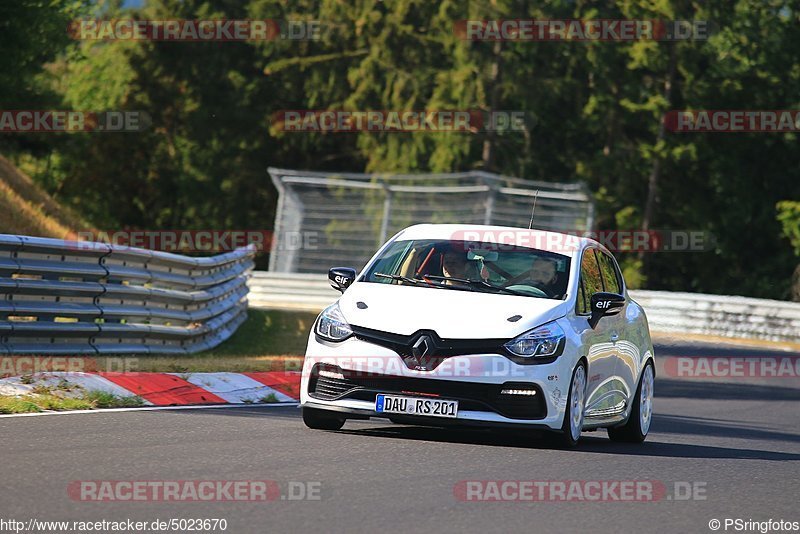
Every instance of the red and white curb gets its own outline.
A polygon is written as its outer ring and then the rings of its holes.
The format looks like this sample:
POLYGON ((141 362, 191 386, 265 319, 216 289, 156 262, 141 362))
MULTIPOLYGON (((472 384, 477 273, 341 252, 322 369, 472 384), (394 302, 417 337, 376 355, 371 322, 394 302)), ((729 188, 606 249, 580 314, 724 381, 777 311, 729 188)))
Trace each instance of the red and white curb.
POLYGON ((232 373, 227 372, 207 373, 122 373, 50 372, 38 373, 24 378, 17 376, 0 379, 0 395, 29 395, 43 386, 58 391, 75 386, 84 391, 104 391, 121 397, 136 396, 142 398, 146 406, 185 406, 192 405, 296 403, 299 399, 300 372, 271 371, 266 372, 232 373))

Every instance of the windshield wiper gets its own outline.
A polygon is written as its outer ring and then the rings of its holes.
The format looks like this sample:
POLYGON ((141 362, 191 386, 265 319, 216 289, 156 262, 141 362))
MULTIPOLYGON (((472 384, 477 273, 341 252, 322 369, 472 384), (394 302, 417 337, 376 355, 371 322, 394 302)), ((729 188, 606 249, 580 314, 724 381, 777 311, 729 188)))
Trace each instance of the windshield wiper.
POLYGON ((534 296, 499 286, 495 286, 483 280, 477 280, 452 277, 447 277, 435 275, 427 275, 425 276, 432 279, 458 282, 467 284, 473 287, 482 287, 494 290, 498 292, 503 292, 519 296, 534 296))
POLYGON ((416 285, 422 282, 431 287, 441 287, 424 280, 411 278, 401 275, 396 274, 374 273, 373 277, 386 278, 393 280, 405 282, 410 283, 416 285))

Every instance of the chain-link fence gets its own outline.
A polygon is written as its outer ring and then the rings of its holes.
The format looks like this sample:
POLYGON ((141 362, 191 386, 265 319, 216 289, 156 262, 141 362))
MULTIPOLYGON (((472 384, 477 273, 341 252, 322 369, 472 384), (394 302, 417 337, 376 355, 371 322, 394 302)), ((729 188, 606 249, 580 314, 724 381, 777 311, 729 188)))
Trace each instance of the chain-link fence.
POLYGON ((536 201, 533 229, 583 231, 592 229, 594 208, 589 191, 583 183, 557 183, 529 181, 478 171, 460 173, 403 175, 311 172, 270 168, 269 172, 279 195, 269 267, 270 271, 290 273, 324 273, 333 265, 363 266, 381 244, 401 229, 417 223, 452 223, 528 227, 535 195, 536 201))

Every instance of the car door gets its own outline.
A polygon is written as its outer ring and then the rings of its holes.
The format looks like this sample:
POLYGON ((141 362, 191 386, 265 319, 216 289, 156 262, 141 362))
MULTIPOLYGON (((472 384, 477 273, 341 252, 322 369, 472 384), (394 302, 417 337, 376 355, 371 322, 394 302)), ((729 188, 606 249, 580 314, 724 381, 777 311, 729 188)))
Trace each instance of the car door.
POLYGON ((603 291, 603 281, 594 248, 586 248, 581 258, 579 283, 577 293, 575 315, 573 319, 573 329, 580 335, 582 345, 588 364, 587 374, 586 413, 587 418, 594 413, 601 413, 614 407, 614 397, 619 402, 619 395, 613 395, 616 364, 616 357, 614 349, 614 342, 611 338, 611 323, 603 317, 594 329, 589 326, 588 319, 590 315, 590 297, 594 293, 603 291))
MULTIPOLYGON (((641 358, 636 332, 637 328, 637 315, 631 312, 633 308, 629 309, 629 299, 625 304, 619 314, 602 318, 600 323, 607 322, 607 326, 610 330, 611 339, 614 343, 614 348, 616 363, 615 373, 616 379, 616 389, 622 393, 622 400, 626 402, 635 395, 641 358)), ((623 279, 615 260, 605 251, 597 250, 596 254, 599 264, 605 291, 624 295, 623 279)))

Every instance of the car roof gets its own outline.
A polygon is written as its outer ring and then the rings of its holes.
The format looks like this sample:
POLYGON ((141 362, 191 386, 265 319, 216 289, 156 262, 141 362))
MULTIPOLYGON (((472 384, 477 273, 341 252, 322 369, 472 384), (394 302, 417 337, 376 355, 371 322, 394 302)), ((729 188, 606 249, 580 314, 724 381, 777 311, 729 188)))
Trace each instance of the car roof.
POLYGON ((575 256, 582 250, 588 246, 595 246, 605 250, 605 248, 595 240, 572 233, 564 233, 534 229, 514 227, 485 225, 463 224, 418 224, 406 228, 397 234, 396 238, 401 240, 442 239, 457 241, 487 242, 546 250, 569 256, 575 256))

